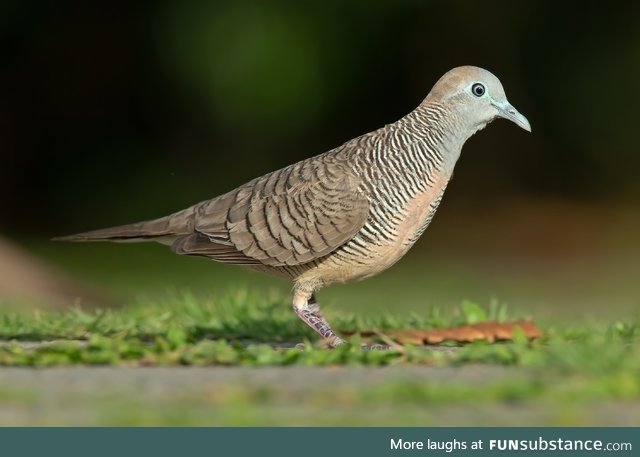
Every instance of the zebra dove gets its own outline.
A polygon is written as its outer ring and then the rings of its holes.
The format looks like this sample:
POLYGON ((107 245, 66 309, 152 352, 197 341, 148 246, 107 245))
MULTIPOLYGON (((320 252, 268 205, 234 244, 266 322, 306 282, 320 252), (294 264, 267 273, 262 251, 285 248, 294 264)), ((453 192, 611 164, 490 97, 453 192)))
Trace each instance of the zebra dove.
POLYGON ((412 112, 395 122, 351 140, 336 148, 257 178, 227 193, 162 218, 58 238, 69 241, 155 241, 168 245, 177 254, 202 256, 293 280, 293 311, 332 347, 344 343, 325 320, 314 297, 316 291, 331 284, 368 278, 388 268, 400 259, 427 228, 440 202, 466 140, 497 117, 508 119, 527 131, 531 131, 529 121, 508 102, 500 81, 489 71, 474 66, 463 66, 452 69, 439 79, 422 103, 412 112))

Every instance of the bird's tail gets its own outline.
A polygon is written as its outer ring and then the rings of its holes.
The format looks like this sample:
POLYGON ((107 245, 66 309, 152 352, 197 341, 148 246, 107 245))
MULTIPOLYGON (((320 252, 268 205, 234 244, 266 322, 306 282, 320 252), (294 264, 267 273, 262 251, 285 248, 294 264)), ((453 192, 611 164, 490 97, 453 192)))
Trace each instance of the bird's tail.
POLYGON ((154 241, 161 242, 165 241, 170 243, 178 236, 193 232, 194 208, 192 207, 168 216, 152 220, 91 231, 65 236, 56 237, 52 240, 75 242, 100 241, 127 242, 154 241))

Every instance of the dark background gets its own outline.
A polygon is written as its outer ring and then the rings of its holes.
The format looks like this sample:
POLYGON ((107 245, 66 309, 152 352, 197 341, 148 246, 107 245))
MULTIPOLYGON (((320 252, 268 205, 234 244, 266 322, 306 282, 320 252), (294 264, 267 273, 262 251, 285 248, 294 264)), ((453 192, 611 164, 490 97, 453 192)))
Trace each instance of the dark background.
MULTIPOLYGON (((640 93, 640 2, 450 1, 392 0, 299 2, 260 1, 46 2, 6 0, 0 4, 0 234, 52 267, 108 293, 120 293, 120 303, 131 303, 140 295, 167 297, 167 288, 207 294, 228 290, 249 290, 261 294, 275 287, 287 303, 290 284, 206 260, 178 257, 161 245, 64 244, 48 241, 53 236, 158 217, 225 192, 257 176, 334 147, 351 138, 396 120, 418 105, 441 75, 456 65, 473 64, 487 68, 501 78, 510 102, 533 124, 531 134, 501 119, 468 141, 438 214, 424 236, 399 264, 373 280, 321 291, 322 304, 340 303, 340 309, 388 311, 391 307, 425 312, 431 304, 454 305, 466 298, 485 305, 494 298, 531 313, 612 315, 640 309, 640 152, 636 142, 640 93)), ((0 275, 6 291, 23 279, 23 297, 35 290, 32 267, 24 274, 0 248, 0 275)), ((62 305, 80 292, 63 290, 62 305)), ((65 281, 45 278, 41 283, 59 286, 65 281)), ((44 287, 40 295, 50 297, 50 288, 44 287)))
POLYGON ((223 192, 258 175, 321 152, 405 115, 424 98, 437 78, 452 67, 470 63, 487 68, 501 79, 510 100, 532 123, 531 135, 502 120, 469 141, 448 195, 462 203, 536 198, 604 204, 634 203, 640 193, 640 155, 637 144, 637 114, 640 101, 640 5, 636 2, 549 2, 377 1, 269 2, 259 1, 199 2, 47 2, 4 0, 0 9, 2 60, 0 68, 0 231, 16 236, 43 237, 159 216, 223 192))

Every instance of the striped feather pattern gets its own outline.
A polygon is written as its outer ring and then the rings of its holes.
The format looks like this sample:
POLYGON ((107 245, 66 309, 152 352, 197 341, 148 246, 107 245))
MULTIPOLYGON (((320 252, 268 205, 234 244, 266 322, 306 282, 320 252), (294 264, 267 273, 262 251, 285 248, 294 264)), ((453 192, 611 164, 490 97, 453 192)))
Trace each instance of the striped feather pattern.
POLYGON ((343 342, 332 330, 320 312, 313 293, 319 289, 333 283, 366 278, 384 270, 400 259, 422 234, 434 217, 466 139, 498 117, 503 117, 530 131, 530 123, 507 100, 499 80, 489 72, 478 67, 465 66, 452 69, 440 78, 420 106, 399 121, 349 141, 335 149, 265 175, 222 195, 161 219, 74 235, 63 239, 73 241, 105 240, 124 241, 154 240, 170 245, 177 254, 202 256, 294 280, 292 305, 299 317, 333 346, 343 342))

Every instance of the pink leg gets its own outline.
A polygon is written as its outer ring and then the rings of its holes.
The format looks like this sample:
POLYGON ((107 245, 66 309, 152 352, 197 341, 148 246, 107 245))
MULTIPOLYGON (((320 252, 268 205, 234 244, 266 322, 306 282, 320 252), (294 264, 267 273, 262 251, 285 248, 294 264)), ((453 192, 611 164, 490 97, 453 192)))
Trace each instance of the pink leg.
POLYGON ((304 322, 323 338, 328 344, 332 348, 345 343, 332 329, 321 313, 318 305, 313 295, 312 294, 308 301, 307 301, 301 305, 294 300, 293 309, 301 320, 304 322))

